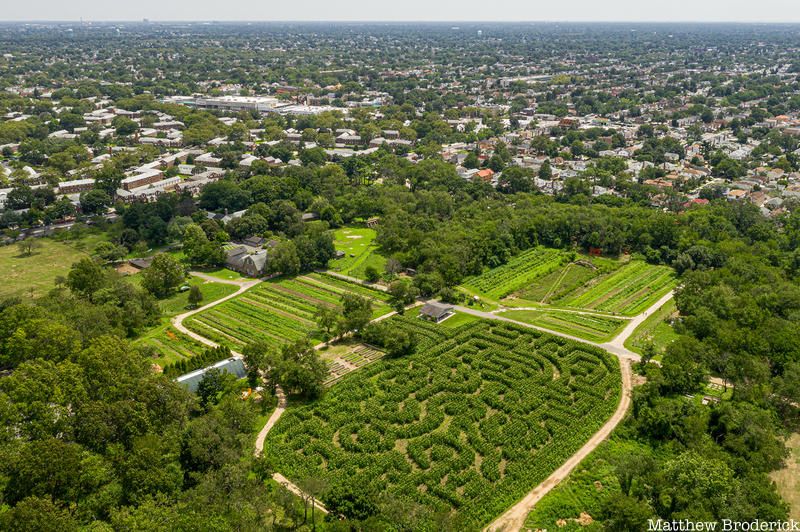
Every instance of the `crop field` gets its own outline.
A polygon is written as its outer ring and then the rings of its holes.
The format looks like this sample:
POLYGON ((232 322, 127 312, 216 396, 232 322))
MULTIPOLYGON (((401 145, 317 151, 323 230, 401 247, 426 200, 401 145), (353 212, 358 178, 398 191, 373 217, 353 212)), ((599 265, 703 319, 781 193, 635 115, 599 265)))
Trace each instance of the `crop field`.
POLYGON ((561 267, 566 259, 565 255, 559 250, 538 247, 526 251, 511 259, 508 263, 485 272, 478 276, 470 278, 465 281, 464 286, 467 290, 488 296, 493 299, 500 299, 544 276, 550 274, 561 267))
POLYGON ((517 299, 521 300, 538 302, 548 304, 561 298, 585 285, 594 279, 614 271, 623 265, 614 259, 596 258, 570 263, 537 280, 531 285, 525 287, 502 301, 507 305, 513 305, 517 299))
POLYGON ((375 230, 368 228, 346 227, 335 231, 334 236, 335 250, 345 252, 344 258, 332 260, 330 266, 332 270, 347 275, 363 279, 365 278, 365 269, 369 266, 373 266, 380 273, 384 272, 386 264, 386 258, 379 254, 374 241, 376 234, 375 230))
POLYGON ((185 321, 188 328, 220 344, 235 348, 260 340, 277 346, 303 338, 322 341, 322 333, 317 328, 314 315, 320 306, 339 307, 341 296, 345 293, 355 293, 373 300, 374 318, 387 313, 391 310, 386 303, 388 295, 382 292, 320 274, 313 273, 295 278, 261 283, 242 295, 194 316, 185 321))
POLYGON ((135 342, 135 345, 145 346, 153 350, 154 355, 153 361, 161 366, 172 364, 181 360, 191 358, 207 349, 207 347, 167 325, 168 326, 161 326, 135 342))
POLYGON ((591 309, 599 311, 629 315, 635 315, 645 310, 671 289, 675 284, 674 272, 671 268, 664 266, 653 266, 641 261, 633 261, 585 288, 577 290, 556 302, 561 306, 591 309))
POLYGON ((622 330, 627 322, 624 320, 611 317, 570 312, 561 312, 549 310, 511 310, 500 314, 501 316, 538 326, 554 331, 568 334, 594 342, 602 342, 610 340, 622 330))
POLYGON ((412 317, 392 317, 393 326, 418 333, 421 342, 416 353, 408 357, 382 360, 344 377, 316 403, 289 408, 268 437, 265 450, 274 461, 276 469, 290 479, 323 478, 330 487, 367 485, 371 489, 439 511, 449 512, 456 529, 476 530, 499 515, 566 460, 610 417, 618 403, 620 391, 619 363, 604 351, 506 323, 483 321, 454 329, 440 327, 412 317))
POLYGON ((350 351, 330 360, 326 360, 326 364, 328 365, 329 375, 324 384, 329 385, 347 374, 363 367, 382 358, 386 354, 382 351, 369 345, 360 344, 353 347, 350 351))

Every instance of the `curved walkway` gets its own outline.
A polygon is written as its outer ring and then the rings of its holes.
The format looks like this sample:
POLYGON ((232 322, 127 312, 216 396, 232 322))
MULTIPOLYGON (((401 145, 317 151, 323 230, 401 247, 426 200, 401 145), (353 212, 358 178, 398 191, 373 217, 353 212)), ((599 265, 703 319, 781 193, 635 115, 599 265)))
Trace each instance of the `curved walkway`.
MULTIPOLYGON (((211 282, 239 286, 239 288, 236 292, 198 308, 175 316, 171 320, 172 325, 180 332, 205 345, 212 347, 218 347, 218 344, 190 330, 183 325, 184 320, 190 317, 236 297, 262 282, 258 279, 248 280, 233 280, 219 279, 200 272, 190 272, 190 275, 211 282)), ((232 353, 236 356, 241 356, 237 353, 232 353)))

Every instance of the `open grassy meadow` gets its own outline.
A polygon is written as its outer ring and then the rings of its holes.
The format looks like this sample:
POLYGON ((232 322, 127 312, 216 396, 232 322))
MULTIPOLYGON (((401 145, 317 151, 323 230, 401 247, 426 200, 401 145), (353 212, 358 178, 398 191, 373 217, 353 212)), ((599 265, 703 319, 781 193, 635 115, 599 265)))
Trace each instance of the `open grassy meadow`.
POLYGON ((674 300, 670 300, 657 310, 650 315, 642 324, 638 326, 629 339, 625 342, 625 346, 636 353, 643 354, 644 350, 648 344, 652 343, 655 349, 657 358, 663 353, 668 345, 678 338, 678 335, 672 327, 668 320, 677 313, 676 305, 674 300))
POLYGON ((0 286, 0 298, 15 296, 26 297, 42 295, 55 286, 55 277, 66 276, 72 264, 89 255, 94 247, 103 237, 92 235, 73 241, 62 241, 51 238, 40 238, 35 240, 35 247, 31 255, 24 254, 16 244, 0 247, 0 278, 3 282, 0 286))
POLYGON ((374 242, 377 233, 373 229, 360 227, 345 227, 335 231, 334 236, 335 250, 344 252, 346 256, 330 261, 330 267, 333 271, 361 279, 365 279, 365 269, 369 266, 373 267, 382 275, 386 265, 386 258, 378 253, 377 246, 374 242))

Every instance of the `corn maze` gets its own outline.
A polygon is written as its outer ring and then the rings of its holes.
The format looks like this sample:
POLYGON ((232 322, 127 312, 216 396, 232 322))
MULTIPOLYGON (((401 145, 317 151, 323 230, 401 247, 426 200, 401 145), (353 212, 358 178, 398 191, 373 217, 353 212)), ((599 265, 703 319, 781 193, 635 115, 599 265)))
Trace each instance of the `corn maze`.
POLYGON ((344 377, 318 402, 289 409, 267 438, 266 450, 280 472, 291 479, 323 478, 332 486, 351 483, 369 485, 375 490, 440 511, 448 511, 458 530, 476 530, 488 523, 544 479, 587 441, 613 413, 619 401, 620 379, 617 360, 600 350, 505 323, 484 321, 453 329, 440 328, 411 317, 395 317, 390 321, 395 327, 416 332, 420 341, 418 351, 410 357, 380 361, 344 377))
POLYGON ((191 330, 218 343, 235 349, 256 341, 263 341, 277 346, 303 338, 320 341, 323 333, 318 330, 314 316, 320 306, 339 308, 342 294, 353 293, 369 298, 373 302, 374 316, 379 316, 391 311, 386 303, 388 295, 379 291, 324 275, 314 273, 290 279, 262 283, 238 297, 209 309, 186 320, 185 325, 191 330))

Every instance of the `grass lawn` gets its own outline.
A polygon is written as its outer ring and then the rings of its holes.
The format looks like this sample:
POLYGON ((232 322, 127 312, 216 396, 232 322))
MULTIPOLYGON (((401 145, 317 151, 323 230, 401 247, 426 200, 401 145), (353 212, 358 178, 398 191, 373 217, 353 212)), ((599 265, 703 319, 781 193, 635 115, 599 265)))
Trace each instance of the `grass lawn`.
POLYGON ((451 328, 456 328, 462 325, 477 322, 481 319, 473 315, 459 312, 456 312, 454 316, 448 318, 444 321, 440 323, 441 326, 451 328))
POLYGON ((330 264, 331 270, 347 275, 363 279, 365 278, 365 269, 369 266, 374 267, 381 274, 385 271, 386 258, 380 255, 374 242, 376 235, 375 230, 369 228, 353 227, 347 227, 337 230, 334 234, 334 239, 335 250, 345 252, 344 258, 332 260, 330 264))
MULTIPOLYGON (((189 358, 206 349, 206 346, 197 342, 175 330, 170 323, 170 318, 187 310, 188 306, 188 291, 184 292, 177 292, 170 297, 159 301, 162 314, 160 325, 146 332, 134 342, 139 345, 147 345, 153 347, 157 356, 152 360, 162 366, 176 362, 183 358, 189 358)), ((205 305, 229 295, 237 290, 236 286, 220 283, 216 283, 197 278, 192 278, 186 283, 191 286, 199 286, 204 299, 199 305, 205 305)), ((139 274, 128 278, 132 282, 137 283, 140 278, 139 274)))
POLYGON ((643 354, 645 348, 651 341, 656 351, 656 356, 662 355, 668 345, 678 338, 678 334, 674 330, 667 320, 677 312, 674 299, 668 302, 652 314, 639 326, 625 343, 625 347, 639 354, 643 354))
MULTIPOLYGON (((200 306, 206 305, 231 294, 237 291, 238 287, 228 284, 211 282, 195 277, 191 277, 186 284, 190 286, 199 286, 203 297, 200 306)), ((188 309, 188 299, 189 291, 177 292, 169 298, 164 299, 159 302, 163 316, 170 317, 182 313, 188 309)))
POLYGON ((544 310, 511 310, 500 314, 501 316, 538 326, 553 331, 568 334, 594 342, 604 342, 612 339, 627 325, 625 320, 608 317, 557 311, 544 310))
POLYGON ((55 286, 54 280, 58 276, 66 276, 72 264, 89 255, 96 244, 105 238, 101 235, 87 235, 86 237, 73 241, 61 241, 51 238, 43 238, 35 239, 39 248, 34 250, 31 256, 24 256, 16 244, 0 247, 0 278, 4 281, 0 287, 0 298, 15 296, 26 297, 42 295, 55 286))
POLYGON ((230 270, 226 268, 220 268, 215 270, 203 270, 202 273, 217 278, 224 280, 241 280, 246 278, 237 272, 230 270))

